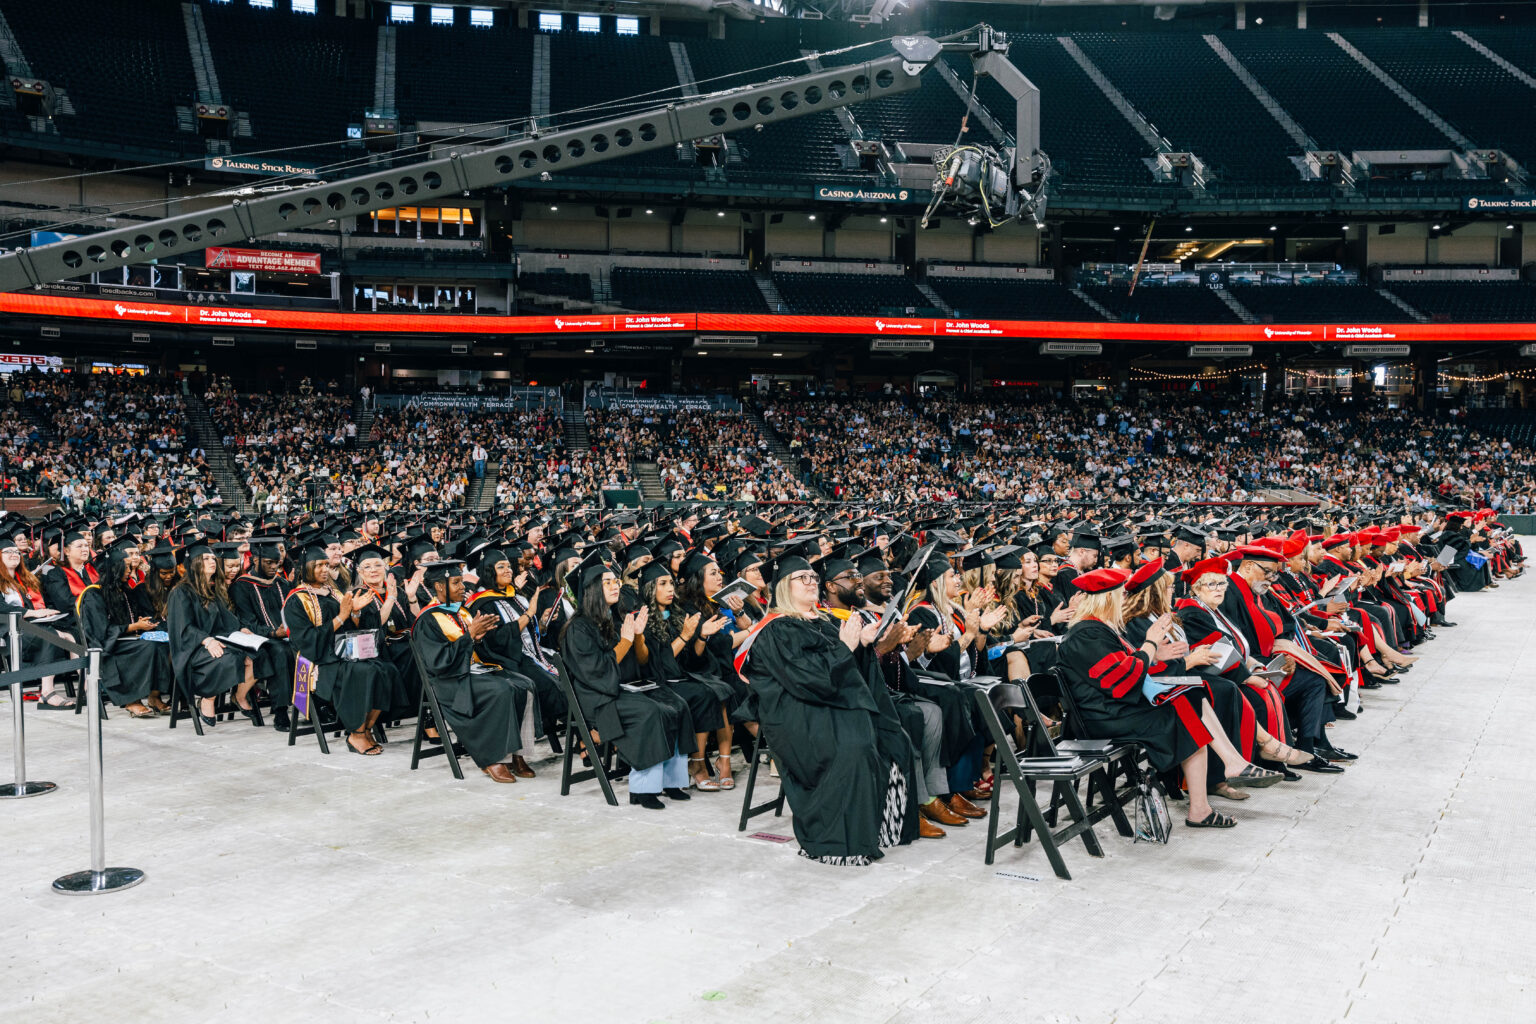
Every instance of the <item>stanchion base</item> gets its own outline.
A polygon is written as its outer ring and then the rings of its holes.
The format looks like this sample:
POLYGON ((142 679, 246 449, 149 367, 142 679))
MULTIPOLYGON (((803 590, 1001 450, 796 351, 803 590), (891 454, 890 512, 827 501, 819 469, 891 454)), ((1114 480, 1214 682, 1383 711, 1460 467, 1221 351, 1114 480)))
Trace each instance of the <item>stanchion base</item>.
POLYGON ((55 783, 43 781, 26 781, 28 782, 0 784, 0 799, 23 798, 46 794, 54 791, 58 788, 55 783))
POLYGON ((145 874, 141 869, 122 867, 111 867, 99 872, 87 870, 60 877, 51 884, 54 892, 69 894, 85 894, 114 891, 135 886, 144 880, 145 874))

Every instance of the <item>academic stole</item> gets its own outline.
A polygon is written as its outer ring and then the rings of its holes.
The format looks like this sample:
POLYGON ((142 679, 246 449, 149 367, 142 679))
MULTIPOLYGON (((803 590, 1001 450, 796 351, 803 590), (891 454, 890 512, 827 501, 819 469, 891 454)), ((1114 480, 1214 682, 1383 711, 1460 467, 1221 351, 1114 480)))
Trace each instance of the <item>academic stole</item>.
MULTIPOLYGON (((318 665, 305 657, 296 650, 295 656, 294 691, 293 705, 297 713, 308 719, 313 718, 310 697, 318 683, 318 665)), ((291 596, 297 597, 312 626, 320 627, 322 618, 322 610, 316 595, 303 587, 295 590, 291 596)))
MULTIPOLYGON (((433 605, 426 610, 432 612, 449 643, 455 642, 462 638, 469 623, 465 617, 466 613, 462 606, 456 613, 450 614, 446 609, 433 605)), ((498 664, 485 662, 472 647, 472 661, 497 670, 503 668, 498 664)))

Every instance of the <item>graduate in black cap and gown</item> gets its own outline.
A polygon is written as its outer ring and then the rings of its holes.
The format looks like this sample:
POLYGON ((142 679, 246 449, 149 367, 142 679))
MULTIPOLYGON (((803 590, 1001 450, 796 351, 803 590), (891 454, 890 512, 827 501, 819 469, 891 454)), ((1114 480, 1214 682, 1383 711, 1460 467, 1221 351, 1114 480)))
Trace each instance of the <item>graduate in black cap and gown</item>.
POLYGON ((735 663, 753 691, 760 724, 780 764, 782 785, 793 813, 793 827, 804 857, 831 865, 865 866, 882 856, 881 848, 901 842, 911 802, 900 766, 880 753, 879 710, 854 656, 865 628, 856 615, 842 621, 835 639, 818 622, 819 577, 804 558, 791 556, 780 561, 775 575, 773 608, 738 649, 735 663))
POLYGON ((349 593, 338 594, 331 586, 331 563, 324 547, 311 546, 300 553, 301 584, 290 594, 283 607, 283 620, 295 652, 317 667, 314 695, 332 705, 342 726, 348 730, 348 749, 357 754, 377 756, 381 751, 371 734, 382 709, 398 707, 401 700, 399 675, 383 653, 376 633, 352 630, 353 596, 349 593))
POLYGON ((686 701, 661 685, 642 681, 644 667, 651 657, 645 631, 650 616, 646 607, 627 614, 620 613, 621 583, 617 574, 601 560, 599 552, 577 566, 577 610, 560 637, 561 650, 573 690, 602 742, 613 742, 631 770, 628 782, 631 804, 663 810, 658 793, 678 801, 688 799, 687 759, 683 751, 693 749, 696 731, 686 701))
POLYGON ((472 760, 495 783, 515 783, 518 777, 510 765, 521 759, 520 713, 531 690, 516 688, 516 680, 499 671, 498 666, 483 659, 478 647, 487 635, 500 624, 497 616, 490 614, 471 615, 464 605, 465 591, 462 560, 452 559, 424 563, 426 584, 437 599, 422 612, 413 626, 412 641, 421 658, 423 670, 435 689, 449 726, 472 760))
POLYGON ((154 718, 158 714, 145 703, 151 693, 169 691, 173 678, 168 643, 142 639, 144 634, 155 630, 156 622, 135 613, 129 600, 127 584, 132 567, 122 547, 115 546, 108 549, 100 564, 100 582, 88 585, 78 599, 75 608, 86 646, 102 649, 100 676, 101 691, 114 705, 124 708, 135 718, 154 718))
POLYGON ((525 746, 529 746, 537 730, 552 736, 553 724, 564 719, 567 712, 566 701, 544 652, 536 590, 527 597, 530 571, 517 569, 507 552, 499 548, 486 548, 472 553, 482 588, 466 598, 471 614, 495 614, 502 623, 481 642, 489 658, 502 666, 504 671, 527 680, 536 700, 537 716, 524 721, 525 746))
POLYGON ((414 716, 418 711, 421 694, 421 681, 410 644, 411 617, 401 587, 388 565, 388 555, 383 548, 370 544, 357 549, 353 554, 357 570, 352 591, 353 596, 352 629, 377 631, 383 642, 381 654, 392 663, 401 682, 400 701, 396 707, 383 709, 386 718, 393 719, 414 716))
POLYGON ((225 591, 216 556, 205 542, 197 541, 187 547, 184 553, 185 575, 167 598, 167 621, 171 658, 177 679, 199 703, 199 713, 205 726, 217 725, 214 697, 234 689, 239 710, 258 727, 262 720, 249 696, 256 683, 249 651, 221 638, 242 630, 238 619, 225 601, 225 591))
MULTIPOLYGON (((274 728, 286 732, 289 727, 288 710, 293 700, 294 649, 288 641, 288 632, 282 618, 283 605, 288 591, 285 583, 277 575, 283 552, 280 538, 253 538, 250 543, 250 572, 240 572, 227 584, 230 603, 243 628, 267 641, 251 655, 255 677, 265 686, 271 702, 274 728)), ((241 563, 238 544, 226 543, 213 546, 227 565, 241 563)))

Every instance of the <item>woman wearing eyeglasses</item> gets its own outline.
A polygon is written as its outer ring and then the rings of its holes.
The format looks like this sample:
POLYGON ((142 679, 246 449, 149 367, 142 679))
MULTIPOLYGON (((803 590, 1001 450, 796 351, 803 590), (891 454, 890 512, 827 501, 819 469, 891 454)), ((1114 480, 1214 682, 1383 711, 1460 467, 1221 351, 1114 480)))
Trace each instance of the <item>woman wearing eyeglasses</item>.
POLYGON ((753 691, 760 724, 782 770, 781 782, 793 813, 793 827, 804 857, 831 865, 864 866, 881 857, 881 848, 898 844, 908 806, 907 781, 895 763, 881 758, 877 743, 878 709, 853 653, 874 640, 878 622, 865 627, 858 615, 843 620, 834 639, 819 616, 820 579, 803 557, 784 558, 774 578, 774 600, 770 613, 737 648, 736 665, 753 691))
MULTIPOLYGON (((1162 773, 1181 767, 1187 780, 1207 778, 1208 759, 1213 755, 1221 760, 1224 781, 1237 788, 1262 788, 1279 781, 1281 776, 1248 763, 1230 742, 1202 687, 1163 692, 1145 685, 1156 669, 1190 653, 1187 644, 1172 637, 1173 617, 1164 615, 1148 628, 1140 645, 1133 645, 1123 634, 1125 572, 1115 569, 1100 569, 1078 575, 1073 583, 1082 594, 1060 653, 1060 669, 1090 737, 1133 740, 1144 749, 1154 770, 1162 773)), ((1198 828, 1231 828, 1237 821, 1212 809, 1204 785, 1190 786, 1188 826, 1198 828)))
POLYGON ((1229 587, 1228 563, 1219 557, 1200 561, 1184 569, 1182 574, 1192 596, 1176 601, 1177 616, 1186 635, 1195 646, 1209 648, 1220 644, 1221 657, 1195 670, 1197 674, 1207 677, 1219 676, 1239 684, 1238 691, 1254 712, 1258 753, 1262 764, 1314 769, 1327 763, 1314 764, 1314 756, 1288 746, 1283 740, 1289 729, 1282 695, 1269 680, 1253 673, 1265 664, 1256 656, 1242 629, 1232 622, 1221 608, 1229 587))

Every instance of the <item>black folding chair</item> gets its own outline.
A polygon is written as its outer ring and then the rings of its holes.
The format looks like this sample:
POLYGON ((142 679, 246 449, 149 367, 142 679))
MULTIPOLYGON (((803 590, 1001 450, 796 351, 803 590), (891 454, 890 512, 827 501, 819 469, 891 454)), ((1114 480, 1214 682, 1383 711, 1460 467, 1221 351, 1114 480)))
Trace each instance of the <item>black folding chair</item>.
POLYGON ((455 779, 464 780, 464 774, 459 764, 459 756, 465 754, 464 747, 454 739, 434 686, 413 640, 411 648, 422 684, 422 693, 419 705, 410 768, 416 770, 421 760, 437 756, 446 756, 455 779), (438 732, 438 740, 433 740, 426 735, 426 729, 433 723, 438 732))
POLYGON ((772 751, 760 722, 759 727, 751 757, 744 789, 742 808, 737 831, 744 831, 750 819, 771 810, 775 817, 782 817, 786 796, 781 780, 777 796, 755 807, 752 802, 760 767, 765 757, 770 765, 775 763, 772 751))
POLYGON ((1056 760, 1065 755, 1047 754, 1037 758, 1029 756, 1036 743, 1034 735, 1022 755, 1014 755, 1009 740, 1011 729, 1003 723, 1003 714, 1023 714, 1033 733, 1044 738, 1044 724, 1027 685, 1006 681, 975 690, 978 709, 995 746, 992 767, 996 781, 990 799, 985 864, 992 865, 996 851, 1010 844, 1020 848, 1033 834, 1037 836, 1057 877, 1071 880, 1060 848, 1074 839, 1081 839, 1090 856, 1103 857, 1103 851, 1093 830, 1095 822, 1112 813, 1106 808, 1091 814, 1083 805, 1076 789, 1080 781, 1102 771, 1106 761, 1095 753, 1078 753, 1069 760, 1056 760), (1065 807, 1073 821, 1058 830, 1048 823, 1036 799, 1036 785, 1046 781, 1052 786, 1052 805, 1065 807), (1004 778, 1011 782, 1020 803, 1014 826, 999 833, 1000 797, 1004 778))
POLYGON ((562 796, 569 795, 572 784, 595 779, 599 782, 606 802, 612 806, 618 806, 618 801, 610 780, 619 776, 611 767, 614 754, 613 745, 605 741, 593 742, 595 731, 591 727, 570 680, 562 656, 554 653, 551 657, 557 682, 567 702, 567 710, 560 792, 562 796), (574 759, 580 746, 587 748, 590 768, 573 770, 574 759))
POLYGON ((1105 769, 1097 778, 1097 787, 1090 784, 1087 795, 1087 807, 1093 808, 1095 787, 1106 803, 1112 805, 1122 835, 1132 835, 1129 823, 1121 825, 1124 804, 1133 799, 1144 777, 1141 766, 1145 754, 1140 745, 1132 741, 1092 739, 1066 681, 1055 671, 1041 674, 1051 678, 1059 693, 1066 734, 1071 736, 1054 744, 1053 749, 1065 754, 1081 750, 1102 750, 1106 759, 1105 769), (1118 779, 1123 777, 1127 784, 1123 792, 1117 791, 1118 779))
POLYGON ((173 683, 170 703, 169 728, 175 729, 179 720, 189 717, 197 735, 202 736, 205 731, 198 712, 195 698, 190 691, 190 685, 177 676, 173 683))

